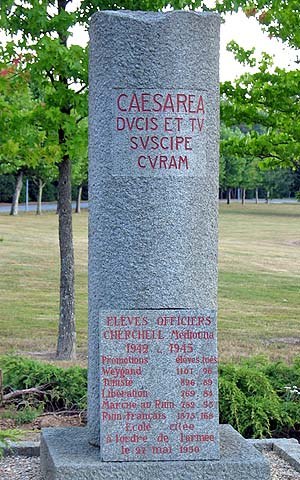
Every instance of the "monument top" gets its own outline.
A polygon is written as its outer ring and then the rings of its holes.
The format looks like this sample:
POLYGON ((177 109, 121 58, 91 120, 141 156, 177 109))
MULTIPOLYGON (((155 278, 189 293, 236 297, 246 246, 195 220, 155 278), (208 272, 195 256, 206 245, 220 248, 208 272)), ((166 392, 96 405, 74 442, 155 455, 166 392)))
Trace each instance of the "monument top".
POLYGON ((142 11, 120 10, 102 10, 102 11, 94 13, 91 18, 91 24, 99 17, 104 15, 113 16, 123 17, 126 19, 133 19, 138 20, 142 22, 148 23, 152 23, 154 21, 161 21, 168 20, 175 17, 181 17, 186 16, 197 17, 197 18, 201 17, 204 19, 215 17, 220 23, 220 15, 216 12, 201 12, 178 10, 174 10, 166 12, 148 12, 142 11))

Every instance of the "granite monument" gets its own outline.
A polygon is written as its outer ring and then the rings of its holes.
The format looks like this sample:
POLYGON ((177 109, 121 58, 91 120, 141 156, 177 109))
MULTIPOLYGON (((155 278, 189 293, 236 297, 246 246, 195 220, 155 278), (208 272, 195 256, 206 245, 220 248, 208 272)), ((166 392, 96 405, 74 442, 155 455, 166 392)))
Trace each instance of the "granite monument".
POLYGON ((265 460, 229 426, 219 428, 218 409, 217 346, 217 248, 219 128, 219 18, 217 14, 176 11, 166 13, 110 11, 97 13, 92 17, 90 34, 89 171, 89 403, 88 430, 44 432, 42 447, 44 470, 50 480, 65 478, 88 479, 120 478, 124 479, 165 478, 221 480, 269 479, 269 468, 265 460))

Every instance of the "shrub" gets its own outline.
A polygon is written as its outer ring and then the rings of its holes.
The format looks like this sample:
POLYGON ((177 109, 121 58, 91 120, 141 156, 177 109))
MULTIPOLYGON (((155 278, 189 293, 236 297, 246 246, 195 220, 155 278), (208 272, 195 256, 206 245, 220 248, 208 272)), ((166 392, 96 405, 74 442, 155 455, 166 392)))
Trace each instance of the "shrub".
POLYGON ((82 410, 86 409, 87 375, 87 370, 79 367, 73 367, 66 369, 25 358, 12 356, 5 356, 0 358, 0 366, 3 371, 3 383, 6 390, 10 390, 23 389, 45 385, 48 393, 45 398, 44 404, 46 410, 57 409, 78 409, 82 410))
POLYGON ((21 425, 32 422, 34 420, 42 413, 43 409, 43 405, 39 405, 37 409, 29 403, 31 402, 22 402, 21 405, 18 405, 18 409, 10 407, 7 411, 1 413, 0 418, 4 418, 14 419, 17 425, 21 425))
POLYGON ((274 432, 282 430, 283 426, 290 428, 294 424, 284 403, 275 390, 266 374, 256 366, 243 365, 239 366, 230 365, 226 366, 220 366, 219 387, 219 395, 220 419, 221 423, 229 423, 240 432, 243 436, 248 437, 260 438, 273 436, 274 432))

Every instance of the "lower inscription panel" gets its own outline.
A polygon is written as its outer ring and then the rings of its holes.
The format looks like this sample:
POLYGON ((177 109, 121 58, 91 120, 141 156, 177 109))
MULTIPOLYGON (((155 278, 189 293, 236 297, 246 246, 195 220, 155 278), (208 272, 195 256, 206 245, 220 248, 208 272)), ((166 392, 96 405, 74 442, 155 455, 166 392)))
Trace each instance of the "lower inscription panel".
POLYGON ((203 460, 219 458, 218 380, 217 363, 216 312, 211 310, 146 310, 100 311, 100 444, 101 460, 109 461, 203 460))

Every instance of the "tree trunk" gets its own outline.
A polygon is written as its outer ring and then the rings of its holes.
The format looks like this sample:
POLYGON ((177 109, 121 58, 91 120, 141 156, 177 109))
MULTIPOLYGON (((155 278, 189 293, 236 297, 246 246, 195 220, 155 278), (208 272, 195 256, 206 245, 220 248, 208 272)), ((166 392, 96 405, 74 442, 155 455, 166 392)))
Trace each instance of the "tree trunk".
POLYGON ((246 204, 245 203, 246 197, 246 189, 244 188, 242 188, 242 205, 246 204))
POLYGON ((81 184, 78 188, 76 203, 76 206, 75 213, 80 213, 81 211, 81 202, 82 190, 82 186, 81 184))
POLYGON ((266 199, 265 200, 267 205, 269 203, 269 199, 270 193, 269 195, 269 190, 267 190, 266 195, 266 199))
MULTIPOLYGON (((76 341, 75 318, 74 277, 74 253, 73 244, 72 221, 71 182, 71 161, 69 155, 65 154, 59 166, 58 199, 59 233, 60 261, 60 309, 59 328, 56 357, 60 359, 72 360, 76 358, 76 341)), ((63 27, 62 31, 58 32, 59 41, 61 45, 67 46, 67 34, 63 27)), ((66 142, 65 131, 61 125, 58 132, 59 138, 59 144, 65 147, 66 142)), ((68 0, 58 0, 58 9, 59 13, 66 10, 68 0)), ((67 115, 71 115, 71 108, 67 102, 61 109, 61 113, 67 115)), ((68 90, 68 80, 66 76, 60 74, 59 79, 60 83, 68 90)))
POLYGON ((226 195, 227 201, 227 205, 229 205, 231 200, 231 188, 227 188, 227 197, 226 195))
POLYGON ((10 215, 14 215, 14 216, 18 214, 18 211, 19 199, 23 184, 23 172, 21 171, 20 170, 17 174, 15 189, 12 202, 10 213, 10 215))
POLYGON ((36 213, 37 215, 41 215, 42 213, 42 197, 43 189, 45 185, 45 182, 44 184, 40 178, 38 181, 38 197, 36 213))
POLYGON ((256 186, 255 193, 255 203, 258 204, 259 202, 258 188, 256 186))
MULTIPOLYGON (((65 155, 59 166, 58 201, 60 258, 61 262, 60 269, 60 310, 59 329, 56 355, 58 359, 76 359, 76 344, 74 286, 74 257, 72 227, 71 179, 71 162, 69 156, 65 155)), ((64 137, 64 132, 60 131, 60 138, 64 137)))

